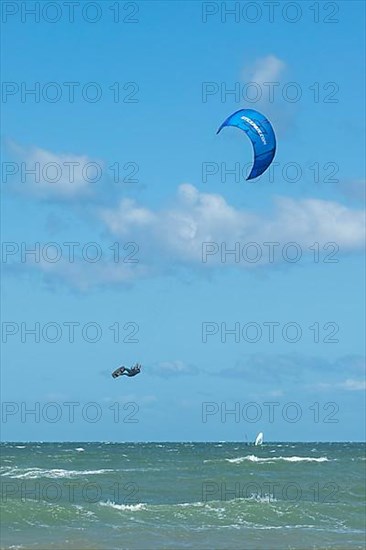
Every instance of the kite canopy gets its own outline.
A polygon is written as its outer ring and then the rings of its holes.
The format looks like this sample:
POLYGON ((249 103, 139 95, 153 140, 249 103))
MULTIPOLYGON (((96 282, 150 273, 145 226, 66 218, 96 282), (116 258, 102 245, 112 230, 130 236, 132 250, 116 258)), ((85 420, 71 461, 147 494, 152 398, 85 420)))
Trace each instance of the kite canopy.
POLYGON ((234 126, 240 129, 246 133, 251 141, 254 152, 254 162, 250 173, 246 180, 249 180, 258 177, 269 167, 275 155, 276 149, 276 140, 274 131, 272 126, 268 119, 262 114, 257 111, 250 109, 241 109, 228 117, 217 130, 217 135, 225 126, 234 126))

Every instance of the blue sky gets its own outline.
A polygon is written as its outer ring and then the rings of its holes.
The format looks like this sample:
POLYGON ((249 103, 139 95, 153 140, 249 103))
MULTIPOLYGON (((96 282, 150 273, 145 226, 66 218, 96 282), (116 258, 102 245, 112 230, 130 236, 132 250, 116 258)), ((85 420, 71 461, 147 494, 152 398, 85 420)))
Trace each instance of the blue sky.
POLYGON ((49 23, 52 13, 40 15, 40 22, 21 12, 5 16, 3 44, 5 51, 2 137, 3 155, 3 272, 2 433, 5 440, 101 440, 108 441, 201 440, 252 440, 261 429, 268 440, 363 440, 364 376, 364 90, 364 3, 336 2, 336 14, 319 2, 319 23, 306 2, 299 3, 296 23, 285 20, 296 16, 281 3, 272 23, 262 4, 255 24, 243 2, 237 20, 224 14, 220 3, 180 2, 140 2, 136 14, 128 16, 130 8, 120 1, 121 16, 138 22, 114 22, 110 2, 103 2, 95 24, 85 20, 78 8, 72 24, 62 2, 59 22, 49 23), (230 128, 215 136, 219 124, 234 111, 244 107, 258 109, 272 120, 279 145, 272 170, 251 183, 224 172, 250 164, 253 155, 244 135, 230 128), (109 373, 121 363, 129 365, 137 361, 143 363, 143 374, 133 379, 112 379, 109 373), (205 242, 216 243, 217 251, 202 261, 202 247, 205 242), (247 243, 254 243, 262 258, 251 262, 247 243), (238 246, 240 257, 221 256, 220 251, 238 246), (24 247, 33 248, 39 243, 40 258, 24 254, 24 247), (294 252, 293 241, 302 255, 298 262, 285 261, 294 252), (87 251, 101 253, 98 262, 85 261, 87 251), (37 166, 41 173, 38 181, 24 170, 37 166), (277 243, 272 262, 268 252, 268 241, 277 243), (68 81, 74 83, 75 101, 70 103, 68 81), (76 403, 74 422, 69 421, 70 402, 76 403), (37 326, 39 342, 25 330, 37 326), (113 182, 116 164, 124 181, 113 182), (70 241, 75 243, 75 261, 70 262, 70 241), (124 261, 114 262, 117 243, 124 261), (271 102, 266 82, 272 84, 275 95, 271 102), (38 88, 37 95, 24 95, 24 89, 38 88), (124 101, 115 101, 116 82, 124 101), (89 101, 94 90, 101 94, 99 101, 89 101), (121 417, 114 418, 115 403, 119 403, 121 417), (254 89, 262 95, 258 101, 251 101, 254 89), (74 339, 70 338, 70 323, 75 323, 74 339), (49 101, 53 93, 60 93, 59 101, 49 101), (271 422, 268 403, 276 410, 271 422), (52 262, 53 253, 61 253, 59 261, 52 262), (238 331, 225 338, 225 329, 238 331), (218 11, 202 19, 208 9, 218 11), (208 165, 213 174, 203 177, 208 165), (224 411, 239 410, 239 417, 224 411), (76 166, 73 181, 69 169, 76 166), (269 322, 275 331, 270 339, 269 322), (25 414, 33 407, 36 415, 25 414))

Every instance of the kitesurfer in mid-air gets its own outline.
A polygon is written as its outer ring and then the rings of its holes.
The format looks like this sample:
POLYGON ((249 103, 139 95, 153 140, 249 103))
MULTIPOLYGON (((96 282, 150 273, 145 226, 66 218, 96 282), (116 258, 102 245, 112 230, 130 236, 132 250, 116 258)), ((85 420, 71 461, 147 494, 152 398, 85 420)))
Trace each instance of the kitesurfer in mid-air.
POLYGON ((129 368, 122 366, 117 369, 112 373, 112 377, 115 378, 125 375, 129 377, 132 377, 138 374, 141 370, 141 365, 137 363, 133 367, 129 368))

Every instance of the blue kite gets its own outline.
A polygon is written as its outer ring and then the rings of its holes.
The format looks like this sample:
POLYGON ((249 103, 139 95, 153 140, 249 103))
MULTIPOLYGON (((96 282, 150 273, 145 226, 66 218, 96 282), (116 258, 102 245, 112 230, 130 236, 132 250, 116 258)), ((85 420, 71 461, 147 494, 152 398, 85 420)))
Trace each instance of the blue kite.
POLYGON ((250 173, 246 180, 249 180, 258 177, 267 169, 273 160, 276 150, 276 140, 274 131, 272 126, 268 119, 262 114, 257 111, 250 109, 241 109, 228 117, 217 130, 217 135, 225 126, 234 126, 246 132, 252 143, 254 154, 254 162, 250 173))

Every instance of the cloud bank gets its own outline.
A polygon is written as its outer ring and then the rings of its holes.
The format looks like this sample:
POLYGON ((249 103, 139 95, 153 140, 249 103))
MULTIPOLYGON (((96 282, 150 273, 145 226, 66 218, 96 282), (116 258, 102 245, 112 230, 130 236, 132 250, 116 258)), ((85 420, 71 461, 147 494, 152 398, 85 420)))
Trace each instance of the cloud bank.
POLYGON ((19 268, 27 267, 43 273, 48 281, 62 281, 79 290, 85 290, 93 286, 116 284, 130 284, 142 278, 166 275, 181 269, 189 269, 201 274, 231 266, 241 269, 256 269, 292 262, 294 256, 304 261, 308 258, 314 258, 314 253, 308 248, 319 242, 320 249, 332 242, 328 254, 334 251, 338 254, 362 251, 364 244, 365 210, 347 207, 337 202, 310 198, 300 199, 277 197, 270 212, 258 213, 228 203, 222 195, 201 192, 192 184, 181 184, 173 203, 169 207, 152 209, 131 199, 123 198, 113 207, 101 207, 93 209, 91 215, 93 224, 103 235, 103 239, 110 238, 107 248, 113 243, 119 243, 121 249, 131 242, 137 251, 133 262, 124 261, 114 262, 110 256, 94 263, 83 262, 80 258, 71 263, 65 257, 55 263, 42 259, 36 262, 30 257, 26 264, 20 264, 19 268), (283 254, 285 246, 289 253, 283 254))

